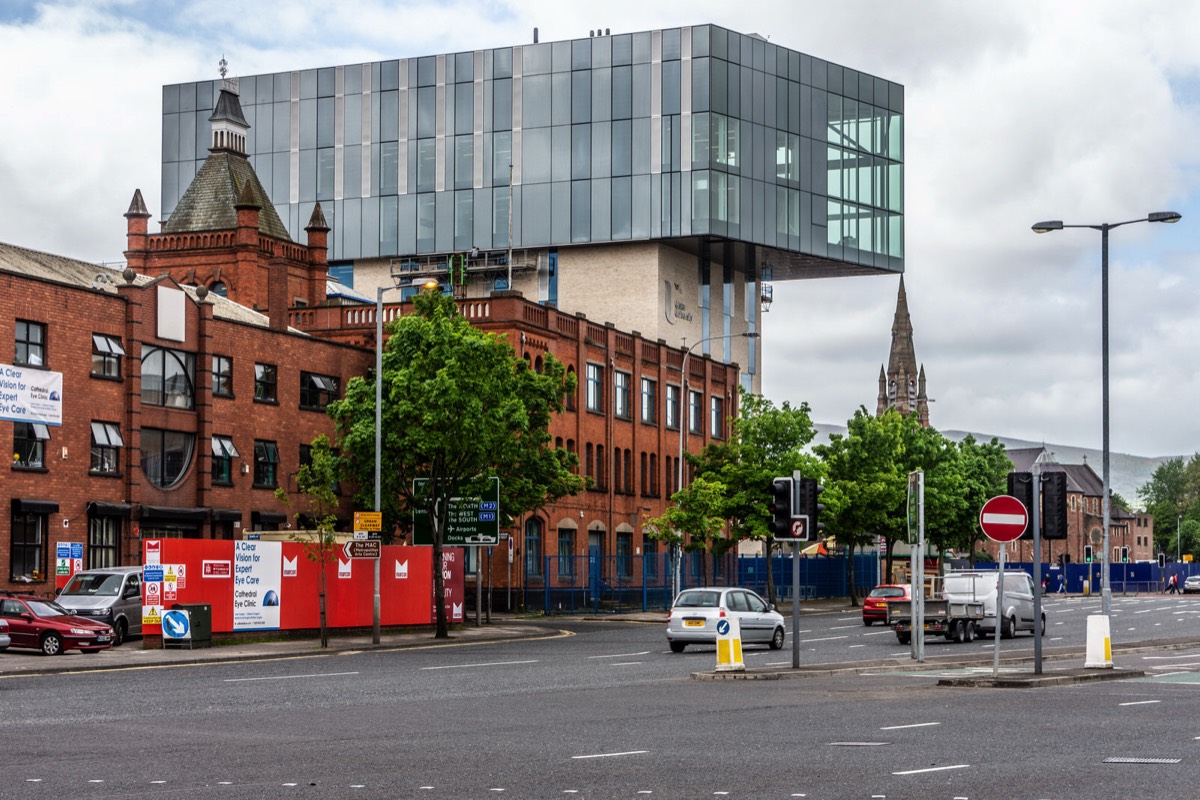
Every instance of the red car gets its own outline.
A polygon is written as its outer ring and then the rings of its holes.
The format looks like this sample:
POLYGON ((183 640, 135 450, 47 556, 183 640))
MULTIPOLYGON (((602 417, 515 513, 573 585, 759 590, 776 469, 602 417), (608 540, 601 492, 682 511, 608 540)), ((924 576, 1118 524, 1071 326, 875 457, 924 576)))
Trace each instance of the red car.
POLYGON ((11 646, 39 649, 45 655, 57 655, 73 648, 84 652, 96 652, 112 647, 113 631, 109 625, 94 620, 72 615, 56 603, 33 595, 19 595, 0 592, 0 618, 7 622, 11 646))
POLYGON ((909 585, 889 584, 875 586, 865 599, 862 608, 862 617, 864 625, 869 626, 877 621, 886 622, 888 602, 894 600, 911 600, 911 591, 909 585))

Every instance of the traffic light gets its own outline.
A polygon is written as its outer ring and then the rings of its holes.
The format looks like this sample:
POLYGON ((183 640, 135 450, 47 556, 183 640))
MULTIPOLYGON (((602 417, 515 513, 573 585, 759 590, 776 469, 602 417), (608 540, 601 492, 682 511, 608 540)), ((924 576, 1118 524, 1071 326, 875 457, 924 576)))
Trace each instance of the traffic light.
POLYGON ((1013 472, 1009 473, 1007 477, 1007 494, 1019 500, 1025 508, 1030 521, 1025 530, 1019 538, 1023 540, 1033 539, 1032 515, 1033 511, 1033 494, 1032 475, 1028 472, 1013 472))
POLYGON ((1129 546, 1120 546, 1120 559, 1121 563, 1128 563, 1129 559, 1129 546))
POLYGON ((768 523, 768 529, 775 541, 795 541, 792 532, 792 500, 793 482, 791 477, 776 477, 770 486, 771 498, 768 508, 771 517, 768 523))
POLYGON ((1165 568, 1166 564, 1166 557, 1165 553, 1161 552, 1157 556, 1158 565, 1160 569, 1165 568))
POLYGON ((1084 545, 1084 562, 1090 564, 1093 560, 1093 549, 1092 545, 1084 545))
POLYGON ((799 517, 806 517, 808 521, 805 531, 805 540, 816 541, 822 538, 820 531, 825 527, 819 520, 819 514, 825 507, 818 499, 824 488, 818 484, 816 478, 801 478, 799 482, 797 506, 793 513, 799 517))
POLYGON ((1068 531, 1067 506, 1066 472, 1057 471, 1041 474, 1041 524, 1042 538, 1049 540, 1067 538, 1068 531))

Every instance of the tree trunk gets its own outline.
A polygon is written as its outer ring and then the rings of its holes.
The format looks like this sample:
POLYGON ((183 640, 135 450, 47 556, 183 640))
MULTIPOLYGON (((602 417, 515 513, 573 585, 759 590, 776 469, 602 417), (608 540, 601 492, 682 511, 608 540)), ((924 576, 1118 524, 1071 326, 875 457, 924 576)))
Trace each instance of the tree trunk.
POLYGON ((322 559, 320 563, 319 608, 320 644, 322 648, 328 648, 329 642, 327 619, 326 590, 326 573, 327 559, 322 559))

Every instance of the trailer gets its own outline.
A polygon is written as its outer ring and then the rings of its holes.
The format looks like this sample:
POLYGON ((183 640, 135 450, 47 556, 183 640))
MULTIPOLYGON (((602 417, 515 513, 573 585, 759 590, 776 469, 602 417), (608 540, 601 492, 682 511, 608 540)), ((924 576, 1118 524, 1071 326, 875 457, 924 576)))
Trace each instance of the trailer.
MULTIPOLYGON (((984 603, 977 601, 957 601, 925 599, 923 629, 928 635, 943 636, 948 640, 958 642, 970 642, 975 639, 977 627, 984 616, 984 603)), ((888 603, 887 625, 895 631, 899 644, 910 644, 913 627, 912 601, 893 601, 888 603)))

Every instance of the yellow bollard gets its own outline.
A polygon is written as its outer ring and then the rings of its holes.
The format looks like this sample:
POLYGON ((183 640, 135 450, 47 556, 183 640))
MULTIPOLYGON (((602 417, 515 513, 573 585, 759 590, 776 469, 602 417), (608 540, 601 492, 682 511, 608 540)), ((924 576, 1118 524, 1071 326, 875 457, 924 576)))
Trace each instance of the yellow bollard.
POLYGON ((1083 597, 1090 597, 1090 580, 1086 579, 1082 582, 1083 588, 1083 597))

